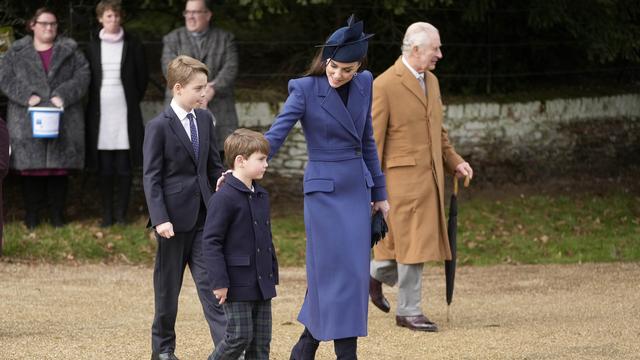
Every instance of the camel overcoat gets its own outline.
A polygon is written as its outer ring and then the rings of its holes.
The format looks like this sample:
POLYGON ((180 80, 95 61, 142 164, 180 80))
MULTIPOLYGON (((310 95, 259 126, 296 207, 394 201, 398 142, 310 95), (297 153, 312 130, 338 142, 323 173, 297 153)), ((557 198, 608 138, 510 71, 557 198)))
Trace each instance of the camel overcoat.
POLYGON ((390 204, 388 220, 390 230, 386 238, 374 247, 374 259, 379 260, 394 260, 403 264, 414 264, 434 260, 450 259, 451 255, 446 228, 446 220, 444 206, 444 171, 454 172, 456 166, 464 161, 455 151, 448 139, 447 131, 443 126, 443 109, 438 81, 435 75, 427 71, 425 75, 426 85, 426 95, 416 78, 399 57, 397 62, 374 80, 372 112, 374 133, 378 154, 387 183, 388 200, 390 204))

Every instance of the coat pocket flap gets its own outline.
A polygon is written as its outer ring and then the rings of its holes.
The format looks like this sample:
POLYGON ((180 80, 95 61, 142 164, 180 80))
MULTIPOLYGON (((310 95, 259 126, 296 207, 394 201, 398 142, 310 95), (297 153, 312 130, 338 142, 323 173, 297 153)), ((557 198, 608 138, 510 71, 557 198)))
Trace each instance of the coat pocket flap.
POLYGON ((404 166, 415 166, 416 162, 414 158, 409 156, 406 156, 402 157, 397 157, 386 159, 386 167, 388 168, 404 166))
POLYGON ((330 179, 310 179, 305 181, 303 185, 304 190, 304 194, 315 192, 334 192, 334 181, 330 179))
POLYGON ((228 256, 226 260, 228 266, 249 266, 250 264, 250 256, 228 256))
POLYGON ((171 184, 168 185, 165 185, 164 192, 167 195, 173 194, 182 191, 182 189, 183 187, 181 182, 177 183, 171 184))

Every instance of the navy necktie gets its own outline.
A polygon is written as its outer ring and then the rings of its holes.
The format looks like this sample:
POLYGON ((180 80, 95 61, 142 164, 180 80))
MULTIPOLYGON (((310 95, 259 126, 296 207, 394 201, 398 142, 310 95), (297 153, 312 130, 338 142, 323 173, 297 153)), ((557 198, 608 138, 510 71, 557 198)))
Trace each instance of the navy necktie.
POLYGON ((189 119, 190 133, 191 137, 191 141, 195 155, 196 162, 197 160, 198 162, 199 154, 199 141, 195 121, 193 114, 189 113, 188 112, 187 117, 189 119))

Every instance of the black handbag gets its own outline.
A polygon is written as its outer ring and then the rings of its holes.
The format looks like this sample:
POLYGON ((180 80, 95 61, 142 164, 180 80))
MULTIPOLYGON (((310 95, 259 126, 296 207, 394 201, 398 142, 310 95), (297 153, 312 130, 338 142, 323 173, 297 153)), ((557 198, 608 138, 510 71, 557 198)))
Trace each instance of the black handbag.
POLYGON ((379 241, 385 237, 388 231, 388 227, 383 215, 382 211, 377 211, 372 215, 371 222, 371 248, 376 245, 378 241, 379 241))

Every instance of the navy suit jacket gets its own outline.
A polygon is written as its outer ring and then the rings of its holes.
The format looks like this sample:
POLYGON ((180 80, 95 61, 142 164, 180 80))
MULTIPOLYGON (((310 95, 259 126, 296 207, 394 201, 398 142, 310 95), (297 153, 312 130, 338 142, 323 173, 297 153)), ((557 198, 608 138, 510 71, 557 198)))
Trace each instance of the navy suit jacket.
POLYGON ((254 182, 254 193, 250 190, 238 179, 231 175, 227 175, 223 186, 210 199, 203 235, 203 253, 212 291, 213 289, 228 288, 227 297, 229 301, 254 301, 270 299, 276 296, 275 286, 278 282, 278 266, 274 247, 272 242, 268 193, 254 182))
POLYGON ((202 203, 206 204, 214 191, 212 186, 221 174, 222 166, 217 148, 212 116, 207 110, 195 109, 199 138, 199 158, 197 162, 191 141, 177 116, 170 106, 146 125, 143 147, 143 183, 146 200, 150 216, 150 226, 154 227, 165 222, 171 222, 175 232, 186 232, 194 229, 202 203))

